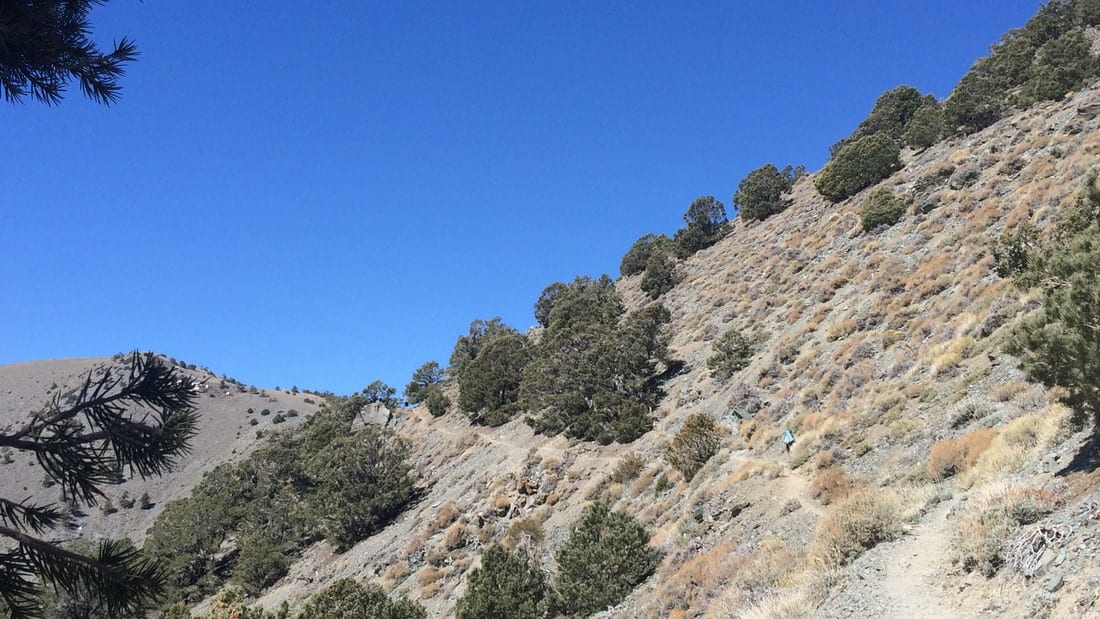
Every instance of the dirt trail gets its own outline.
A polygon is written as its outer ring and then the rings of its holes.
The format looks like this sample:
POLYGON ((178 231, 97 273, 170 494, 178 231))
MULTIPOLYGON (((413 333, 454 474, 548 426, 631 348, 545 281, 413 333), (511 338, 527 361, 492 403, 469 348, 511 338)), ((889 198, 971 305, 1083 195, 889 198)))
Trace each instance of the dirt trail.
POLYGON ((950 502, 944 502, 931 512, 906 535, 890 554, 898 559, 890 562, 881 589, 892 618, 948 618, 960 615, 946 602, 936 583, 943 582, 942 573, 949 565, 949 535, 947 518, 950 510, 950 502))
POLYGON ((780 493, 784 500, 797 499, 803 508, 807 509, 820 518, 824 513, 823 508, 813 499, 810 489, 810 482, 804 474, 794 471, 787 471, 778 478, 780 493))

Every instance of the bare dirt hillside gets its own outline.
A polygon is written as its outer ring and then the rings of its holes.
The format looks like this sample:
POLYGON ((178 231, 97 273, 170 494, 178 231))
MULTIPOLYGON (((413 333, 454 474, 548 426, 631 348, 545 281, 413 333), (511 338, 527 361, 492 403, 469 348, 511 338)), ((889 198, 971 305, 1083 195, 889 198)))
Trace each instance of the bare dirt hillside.
MULTIPOLYGON (((605 617, 1100 617, 1100 472, 1084 432, 1071 429, 1068 412, 1042 386, 1029 383, 1001 348, 1010 328, 1039 302, 991 272, 990 240, 1022 220, 1047 225, 1074 200, 1088 172, 1100 166, 1099 85, 1004 119, 980 133, 904 154, 904 167, 881 184, 836 205, 818 196, 809 176, 795 184, 791 208, 762 222, 737 222, 728 237, 681 264, 683 280, 660 300, 672 312, 671 352, 685 367, 667 382, 654 429, 630 445, 604 446, 536 435, 521 419, 497 428, 473 427, 457 409, 437 419, 420 407, 397 415, 397 431, 409 438, 427 495, 381 532, 340 554, 324 542, 313 545, 283 579, 254 601, 270 609, 286 600, 294 605, 341 577, 353 577, 422 602, 432 617, 449 617, 484 546, 496 542, 525 549, 553 574, 555 552, 590 499, 603 498, 648 526, 663 557, 657 572, 605 617), (722 428, 722 448, 689 483, 663 460, 664 446, 694 412, 712 416, 722 428), (751 336, 756 352, 748 366, 723 382, 712 377, 706 366, 713 341, 732 326, 751 336), (908 202, 908 213, 892 228, 862 232, 858 210, 869 192, 887 186, 908 202), (880 543, 853 553, 845 540, 869 532, 880 543), (628 456, 644 463, 635 477, 612 476, 628 456), (798 438, 789 455, 779 439, 788 426, 798 438)), ((144 486, 123 486, 132 494, 145 486, 158 503, 184 494, 212 464, 242 456, 257 440, 246 408, 308 408, 302 395, 219 388, 205 397, 203 429, 193 458, 179 474, 144 486)), ((34 409, 33 395, 84 371, 86 360, 0 367, 0 403, 4 412, 34 409)), ((141 536, 154 511, 87 516, 89 526, 141 536)), ((636 277, 620 280, 618 289, 633 309, 649 303, 636 277)), ((13 483, 50 497, 32 471, 13 483)), ((5 469, 3 492, 13 489, 8 471, 26 468, 19 460, 5 469)))
MULTIPOLYGON (((180 366, 178 370, 196 379, 201 391, 197 404, 201 415, 199 430, 192 443, 192 454, 181 461, 173 472, 161 478, 133 479, 107 490, 110 510, 107 503, 80 511, 59 538, 66 540, 129 537, 139 544, 166 502, 187 496, 205 472, 219 464, 241 458, 263 441, 256 435, 284 425, 296 425, 318 409, 319 397, 250 387, 200 368, 180 366), (281 411, 286 421, 279 424, 271 423, 281 411), (148 494, 149 502, 143 510, 140 498, 148 494), (135 499, 135 504, 127 509, 128 499, 135 499), (292 409, 298 414, 289 417, 285 415, 292 409)), ((116 357, 39 361, 0 366, 0 428, 15 427, 60 394, 62 405, 68 393, 79 386, 94 368, 120 363, 116 357)), ((0 496, 20 500, 28 497, 37 502, 57 502, 60 498, 59 488, 44 485, 45 477, 28 454, 12 452, 10 462, 0 465, 0 496)))

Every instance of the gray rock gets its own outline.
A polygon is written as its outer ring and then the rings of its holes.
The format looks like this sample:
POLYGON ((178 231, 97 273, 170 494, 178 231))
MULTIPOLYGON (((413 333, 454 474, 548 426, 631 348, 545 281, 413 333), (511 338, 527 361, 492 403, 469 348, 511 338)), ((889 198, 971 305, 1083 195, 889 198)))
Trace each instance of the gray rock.
POLYGON ((1089 588, 1096 589, 1100 588, 1100 570, 1095 570, 1090 576, 1087 582, 1089 588))
POLYGON ((977 168, 969 167, 959 168, 950 178, 948 184, 951 189, 958 190, 970 185, 977 181, 981 173, 977 168))
POLYGON ((1061 574, 1057 574, 1047 579, 1043 586, 1045 590, 1052 593, 1057 591, 1064 585, 1064 579, 1061 574))

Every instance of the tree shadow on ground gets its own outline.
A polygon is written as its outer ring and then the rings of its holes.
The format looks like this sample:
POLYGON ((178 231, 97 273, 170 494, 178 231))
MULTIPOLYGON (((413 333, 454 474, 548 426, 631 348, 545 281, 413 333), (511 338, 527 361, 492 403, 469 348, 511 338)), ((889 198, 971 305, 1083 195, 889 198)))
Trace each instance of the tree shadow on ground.
POLYGON ((1064 477, 1076 472, 1090 473, 1100 468, 1100 432, 1093 432, 1081 445, 1071 461, 1062 469, 1057 472, 1055 476, 1064 477))

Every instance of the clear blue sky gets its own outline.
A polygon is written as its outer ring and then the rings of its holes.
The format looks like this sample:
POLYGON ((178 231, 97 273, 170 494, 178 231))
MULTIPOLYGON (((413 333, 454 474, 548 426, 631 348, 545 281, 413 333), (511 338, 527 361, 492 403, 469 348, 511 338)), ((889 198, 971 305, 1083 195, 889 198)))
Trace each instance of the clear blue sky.
POLYGON ((0 134, 7 156, 0 170, 0 363, 153 349, 266 388, 280 385, 350 393, 379 377, 401 390, 415 368, 430 358, 445 363, 455 340, 474 318, 500 316, 519 329, 533 325, 532 304, 546 284, 584 274, 617 273, 620 258, 638 236, 648 232, 672 233, 693 198, 711 193, 728 205, 740 178, 765 162, 821 167, 829 145, 850 132, 882 92, 905 82, 941 97, 1005 30, 1022 25, 1038 6, 1038 0, 715 2, 263 2, 117 0, 92 11, 95 39, 135 38, 142 54, 122 79, 122 101, 110 108, 94 105, 72 89, 60 106, 0 103, 0 134))

